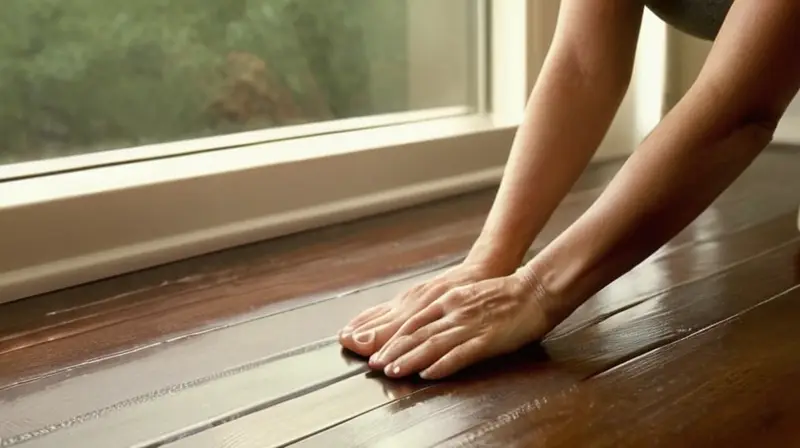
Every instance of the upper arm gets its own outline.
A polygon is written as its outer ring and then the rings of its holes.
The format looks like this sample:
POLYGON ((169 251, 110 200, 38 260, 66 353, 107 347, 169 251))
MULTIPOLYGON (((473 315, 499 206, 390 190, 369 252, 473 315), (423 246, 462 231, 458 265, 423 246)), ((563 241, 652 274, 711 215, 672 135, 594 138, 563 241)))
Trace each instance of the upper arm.
POLYGON ((556 30, 551 49, 554 58, 567 58, 578 65, 579 69, 593 78, 608 76, 627 85, 631 77, 638 38, 644 6, 642 0, 562 0, 556 30))
POLYGON ((685 109, 693 111, 694 118, 723 133, 734 127, 749 124, 762 124, 774 128, 800 87, 800 2, 793 0, 735 0, 699 76, 687 95, 685 109))

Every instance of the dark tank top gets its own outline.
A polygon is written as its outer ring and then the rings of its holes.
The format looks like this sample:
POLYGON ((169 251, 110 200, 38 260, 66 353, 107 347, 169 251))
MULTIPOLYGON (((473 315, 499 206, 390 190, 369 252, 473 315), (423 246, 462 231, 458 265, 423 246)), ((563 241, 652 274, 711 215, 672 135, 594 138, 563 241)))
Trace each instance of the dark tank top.
POLYGON ((734 0, 646 0, 647 7, 657 16, 673 27, 696 37, 707 40, 714 40, 734 0))

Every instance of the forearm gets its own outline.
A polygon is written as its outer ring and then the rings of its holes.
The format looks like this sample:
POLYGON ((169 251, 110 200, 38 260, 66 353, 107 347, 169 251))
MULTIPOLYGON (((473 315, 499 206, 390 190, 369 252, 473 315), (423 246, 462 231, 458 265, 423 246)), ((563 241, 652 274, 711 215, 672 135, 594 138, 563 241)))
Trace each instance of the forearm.
POLYGON ((553 60, 534 90, 527 105, 523 122, 517 133, 497 197, 480 236, 471 253, 471 257, 488 258, 497 266, 501 265, 503 270, 512 270, 519 266, 526 251, 560 202, 588 164, 614 116, 625 90, 625 84, 601 75, 593 78, 581 72, 576 64, 565 56, 560 60, 553 60))
POLYGON ((699 215, 727 187, 735 180, 771 140, 774 129, 800 86, 800 59, 796 49, 800 41, 800 33, 796 25, 800 16, 800 3, 777 0, 743 0, 734 2, 701 73, 692 88, 631 157, 595 204, 527 266, 553 295, 551 317, 557 323, 589 297, 645 259, 699 215))
POLYGON ((649 138, 624 166, 595 204, 579 220, 532 260, 527 268, 532 270, 556 299, 548 313, 555 323, 562 320, 588 298, 645 259, 696 218, 749 164, 771 139, 771 130, 758 123, 743 123, 724 135, 707 140, 685 136, 691 125, 685 123, 667 123, 649 138))
POLYGON ((493 266, 496 274, 510 273, 516 269, 536 236, 589 162, 606 132, 626 91, 630 80, 643 6, 637 1, 613 2, 598 2, 594 0, 563 0, 560 7, 557 30, 541 73, 529 98, 521 125, 518 130, 498 193, 485 225, 468 258, 493 266))

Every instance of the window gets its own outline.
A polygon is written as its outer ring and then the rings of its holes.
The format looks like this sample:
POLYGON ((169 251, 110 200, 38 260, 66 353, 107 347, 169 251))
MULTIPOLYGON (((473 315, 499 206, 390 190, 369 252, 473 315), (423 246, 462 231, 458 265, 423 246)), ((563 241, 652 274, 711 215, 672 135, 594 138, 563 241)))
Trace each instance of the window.
MULTIPOLYGON (((474 0, 389 0, 378 2, 367 0, 238 0, 200 3, 189 8, 179 3, 150 0, 135 2, 84 0, 65 2, 46 0, 11 0, 5 8, 6 36, 0 44, 0 100, 5 105, 0 114, 0 165, 124 148, 135 150, 117 154, 116 160, 136 158, 185 150, 214 149, 225 145, 225 139, 196 141, 204 137, 218 137, 246 131, 260 131, 239 138, 236 144, 270 141, 291 135, 319 133, 323 126, 273 130, 357 117, 383 116, 381 120, 361 121, 362 126, 420 117, 464 114, 476 111, 477 42, 485 33, 477 27, 478 2, 474 0), (141 146, 192 140, 195 145, 163 146, 142 152, 141 146), (428 114, 405 115, 400 112, 432 109, 428 114)), ((83 167, 93 159, 83 158, 83 167)))
POLYGON ((467 0, 234 0, 186 7, 154 0, 136 2, 100 1, 9 0, 0 19, 0 102, 0 283, 0 301, 10 300, 224 248, 406 206, 498 183, 529 90, 543 59, 555 21, 558 2, 467 0))

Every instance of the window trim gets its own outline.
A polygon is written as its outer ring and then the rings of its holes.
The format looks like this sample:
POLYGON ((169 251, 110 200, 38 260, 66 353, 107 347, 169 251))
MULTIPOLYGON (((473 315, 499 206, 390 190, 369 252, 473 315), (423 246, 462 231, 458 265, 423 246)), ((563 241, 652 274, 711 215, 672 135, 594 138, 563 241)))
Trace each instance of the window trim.
MULTIPOLYGON (((543 62, 556 21, 559 1, 483 0, 479 3, 492 10, 488 17, 492 33, 484 52, 491 54, 487 80, 490 112, 290 139, 123 164, 113 164, 0 183, 0 303, 240 245, 402 208, 498 184, 529 93, 543 62)), ((632 151, 631 131, 626 130, 638 112, 631 108, 615 126, 624 128, 625 139, 612 131, 599 150, 595 159, 605 159, 632 151)), ((647 92, 660 97, 664 92, 647 92)))
POLYGON ((497 126, 482 117, 464 117, 329 135, 81 171, 0 184, 0 232, 4 249, 0 259, 0 302, 7 301, 239 245, 366 216, 494 185, 500 178, 514 132, 514 126, 497 126), (268 154, 292 154, 279 161, 268 154), (336 177, 316 174, 337 173, 336 177))
POLYGON ((443 118, 468 115, 471 109, 466 106, 454 106, 351 118, 256 130, 224 135, 196 138, 88 153, 41 160, 0 165, 0 182, 50 175, 135 162, 141 162, 163 158, 236 148, 251 145, 282 141, 342 132, 374 128, 383 126, 419 122, 443 118))

